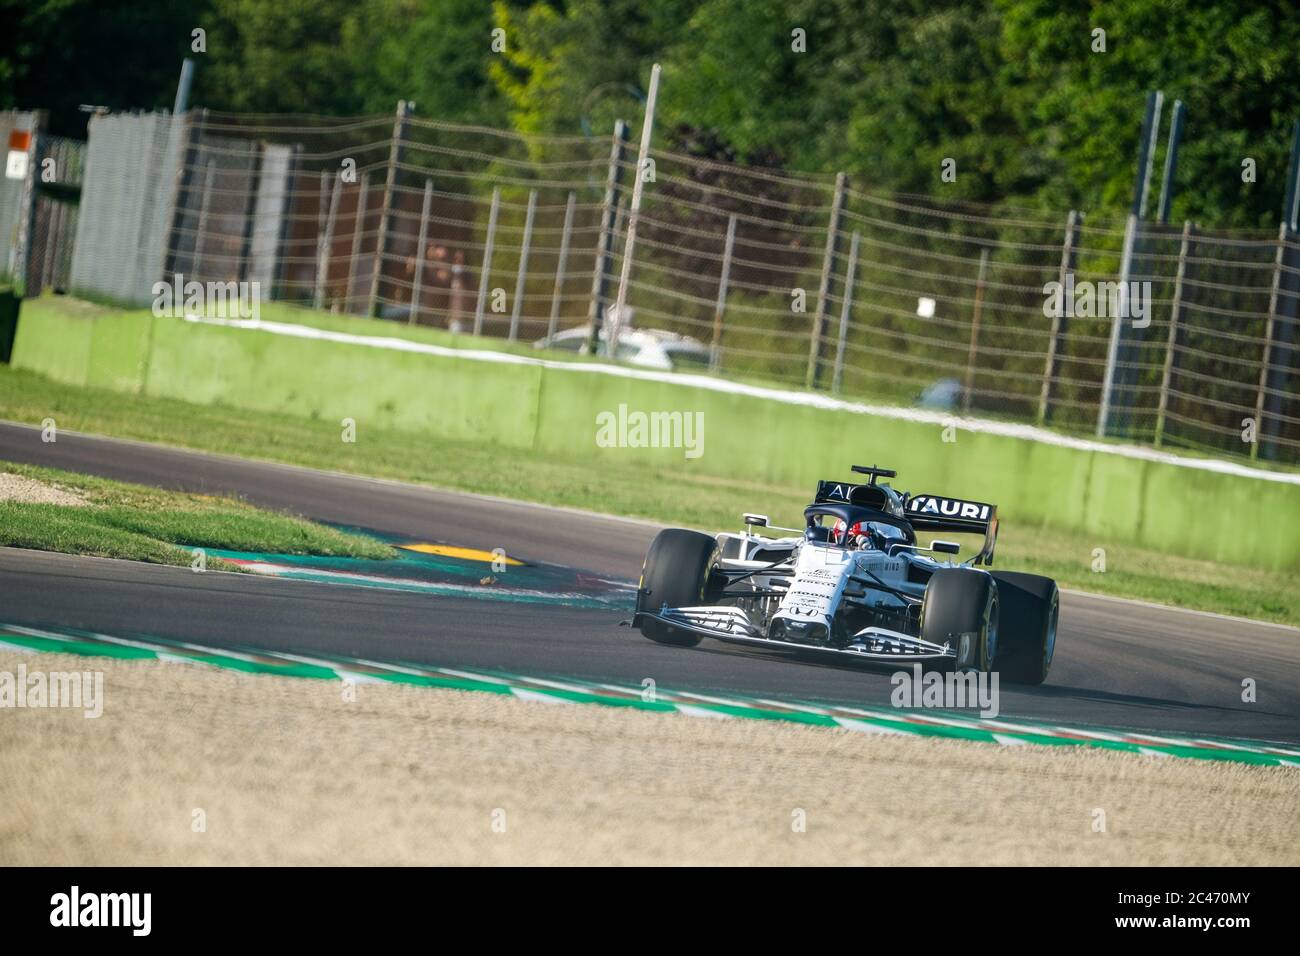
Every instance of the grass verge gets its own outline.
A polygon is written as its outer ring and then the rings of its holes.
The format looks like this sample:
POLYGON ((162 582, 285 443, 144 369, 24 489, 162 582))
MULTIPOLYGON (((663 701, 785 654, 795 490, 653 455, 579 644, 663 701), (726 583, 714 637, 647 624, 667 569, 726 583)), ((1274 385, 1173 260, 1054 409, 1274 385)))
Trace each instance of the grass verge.
MULTIPOLYGON (((134 560, 173 565, 190 565, 194 548, 375 558, 391 557, 391 549, 381 543, 292 516, 259 509, 238 500, 157 489, 63 471, 0 461, 0 473, 19 476, 85 499, 85 504, 57 504, 34 501, 0 501, 0 545, 134 560)), ((240 570, 240 566, 217 559, 207 560, 208 569, 240 570)))
MULTIPOLYGON (((425 434, 368 428, 356 443, 341 443, 337 422, 181 402, 59 384, 37 375, 0 366, 0 418, 35 424, 52 417, 61 428, 461 490, 503 494, 517 499, 574 507, 706 529, 738 527, 741 512, 758 510, 787 525, 797 519, 812 489, 685 473, 637 461, 602 463, 599 474, 587 464, 529 451, 438 439, 425 434)), ((1065 587, 1300 626, 1300 593, 1289 574, 1188 559, 1082 534, 1005 522, 999 538, 998 566, 1051 575, 1065 587), (1105 549, 1105 571, 1094 571, 1097 548, 1105 549)))

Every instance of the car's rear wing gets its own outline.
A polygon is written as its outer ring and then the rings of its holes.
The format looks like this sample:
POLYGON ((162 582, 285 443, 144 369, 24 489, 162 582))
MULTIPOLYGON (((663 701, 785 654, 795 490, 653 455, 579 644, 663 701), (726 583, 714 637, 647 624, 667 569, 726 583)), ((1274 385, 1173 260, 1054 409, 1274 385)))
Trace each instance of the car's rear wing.
POLYGON ((974 562, 992 565, 998 528, 997 507, 991 504, 935 495, 919 494, 907 496, 904 505, 904 514, 914 529, 944 532, 984 534, 984 544, 974 562))
POLYGON ((831 480, 822 480, 818 482, 813 504, 834 503, 846 503, 892 511, 902 504, 900 495, 888 486, 874 483, 868 484, 856 484, 851 482, 831 480))
POLYGON ((852 493, 859 486, 852 482, 829 480, 820 480, 817 485, 817 489, 814 496, 814 503, 850 502, 852 493))

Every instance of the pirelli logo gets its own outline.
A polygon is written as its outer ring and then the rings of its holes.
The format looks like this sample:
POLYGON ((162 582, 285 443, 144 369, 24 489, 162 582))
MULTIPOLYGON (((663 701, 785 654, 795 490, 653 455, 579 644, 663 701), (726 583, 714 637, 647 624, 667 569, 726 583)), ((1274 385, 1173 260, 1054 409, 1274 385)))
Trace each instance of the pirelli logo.
POLYGON ((970 521, 989 522, 994 507, 988 504, 958 499, 927 495, 917 495, 908 500, 906 510, 909 515, 939 519, 952 519, 970 521))

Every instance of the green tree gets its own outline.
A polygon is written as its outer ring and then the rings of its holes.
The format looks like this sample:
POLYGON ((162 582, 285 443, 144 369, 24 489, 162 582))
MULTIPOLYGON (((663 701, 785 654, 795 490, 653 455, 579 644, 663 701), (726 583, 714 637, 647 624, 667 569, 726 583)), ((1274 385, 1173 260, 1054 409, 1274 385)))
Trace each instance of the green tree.
POLYGON ((774 162, 808 171, 844 170, 865 188, 937 193, 942 159, 957 160, 957 182, 943 185, 948 198, 992 199, 1034 186, 1033 174, 1021 165, 1022 138, 997 89, 1002 67, 999 16, 982 0, 891 2, 743 0, 710 0, 696 11, 689 31, 670 56, 673 81, 664 112, 680 125, 713 129, 742 159, 774 162))
POLYGON ((1078 6, 1050 0, 493 0, 55 0, 0 0, 0 108, 49 108, 54 132, 82 134, 82 102, 120 110, 170 107, 182 57, 195 55, 199 68, 193 103, 220 110, 344 115, 391 112, 398 99, 413 99, 418 116, 544 133, 607 135, 616 117, 638 122, 651 63, 665 67, 657 130, 661 142, 707 156, 820 172, 846 170, 860 188, 1116 214, 1130 205, 1144 96, 1152 88, 1166 92, 1165 131, 1173 99, 1186 103, 1186 122, 1173 216, 1212 224, 1273 228, 1284 191, 1292 124, 1300 112, 1300 19, 1292 0, 1101 0, 1078 6), (207 51, 191 54, 191 30, 207 30, 207 51), (955 159, 957 182, 940 182, 940 162, 955 159), (1242 160, 1254 159, 1258 182, 1242 183, 1242 160), (1105 30, 1106 50, 1094 50, 1096 29, 1105 30), (493 50, 493 30, 503 30, 504 50, 493 50), (800 30, 805 52, 792 48, 800 30))
POLYGON ((344 44, 346 22, 358 10, 355 0, 213 0, 212 28, 208 32, 208 52, 200 64, 196 102, 211 108, 234 111, 350 114, 362 111, 364 97, 359 89, 357 65, 344 44))
POLYGON ((608 133, 617 117, 631 121, 639 115, 651 64, 661 57, 685 31, 700 0, 576 0, 566 3, 536 2, 524 7, 498 1, 494 5, 496 26, 505 31, 505 49, 491 64, 491 75, 508 102, 512 122, 522 133, 608 133))
POLYGON ((1058 209, 1073 206, 1122 212, 1131 204, 1145 93, 1156 88, 1166 94, 1164 137, 1173 100, 1183 99, 1187 110, 1173 219, 1202 219, 1207 224, 1272 228, 1280 214, 1292 124, 1300 113, 1300 19, 1293 4, 1255 0, 1219 0, 1212 4, 1170 0, 1103 0, 1085 8, 1067 8, 1048 0, 997 0, 1004 19, 1002 53, 1008 65, 1004 84, 1010 106, 1035 155, 1033 163, 1048 172, 1038 198, 1058 209), (1243 184, 1241 161, 1249 156, 1257 161, 1258 182, 1243 184), (1106 52, 1094 52, 1093 29, 1105 29, 1106 52))
POLYGON ((434 4, 423 0, 368 0, 347 19, 343 32, 344 48, 356 74, 356 91, 366 112, 390 111, 398 98, 415 100, 417 114, 429 118, 492 126, 504 125, 507 120, 504 104, 487 71, 496 57, 489 46, 494 14, 490 5, 480 0, 443 0, 434 4))
POLYGON ((201 88, 203 105, 237 111, 315 113, 335 115, 391 112, 399 99, 414 100, 418 116, 498 126, 507 120, 501 99, 488 74, 492 7, 478 0, 215 0, 215 22, 201 88))
POLYGON ((178 4, 167 0, 0 0, 0 99, 0 108, 48 109, 51 132, 84 138, 87 117, 77 109, 82 104, 105 106, 113 110, 171 108, 182 59, 190 52, 191 30, 202 25, 209 3, 178 4))

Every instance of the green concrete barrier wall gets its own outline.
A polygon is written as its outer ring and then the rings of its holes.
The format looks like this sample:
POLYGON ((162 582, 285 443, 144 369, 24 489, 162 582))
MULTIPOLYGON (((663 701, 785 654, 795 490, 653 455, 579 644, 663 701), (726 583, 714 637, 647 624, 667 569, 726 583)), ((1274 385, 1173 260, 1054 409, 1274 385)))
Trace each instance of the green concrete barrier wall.
POLYGON ((371 424, 465 440, 481 439, 516 447, 530 447, 535 429, 542 370, 535 366, 512 366, 434 359, 426 355, 340 345, 330 342, 282 337, 162 318, 154 321, 153 345, 145 394, 200 403, 219 401, 239 407, 330 419, 351 418, 371 424))
POLYGON ((92 327, 90 345, 91 357, 87 364, 86 385, 122 391, 140 392, 148 351, 150 328, 155 320, 148 313, 122 313, 89 322, 92 327))
POLYGON ((721 476, 734 475, 746 480, 811 486, 819 478, 846 475, 849 463, 876 463, 899 470, 899 487, 996 502, 1003 520, 1096 533, 1100 541, 1117 540, 1195 557, 1273 569, 1300 568, 1300 486, 1235 477, 1170 464, 1060 446, 958 428, 946 443, 942 426, 785 404, 704 389, 549 369, 544 377, 537 448, 548 452, 599 455, 626 454, 626 450, 594 448, 595 414, 623 403, 645 410, 702 410, 705 414, 705 455, 687 463, 680 450, 646 453, 662 464, 674 461, 721 476), (576 423, 586 423, 580 446, 575 443, 576 423))
POLYGON ((67 313, 60 309, 38 304, 36 300, 26 300, 21 308, 11 359, 13 367, 34 369, 56 380, 78 385, 86 385, 95 323, 89 316, 67 313))
MULTIPOLYGON (((527 448, 599 464, 604 456, 634 454, 655 465, 686 468, 752 483, 811 485, 817 478, 846 475, 849 463, 877 463, 900 470, 900 487, 996 502, 1004 522, 1094 533, 1100 541, 1117 541, 1228 563, 1272 569, 1300 569, 1300 485, 1227 475, 1173 464, 956 428, 955 441, 944 441, 943 426, 846 411, 816 408, 668 382, 645 381, 567 367, 501 363, 381 349, 103 310, 80 313, 48 298, 24 304, 12 363, 58 380, 191 401, 366 423, 448 438, 527 448), (616 411, 621 403, 634 410, 704 412, 704 455, 687 460, 682 449, 600 448, 595 441, 597 414, 616 411)), ((347 330, 382 337, 390 324, 355 319, 347 330)))

